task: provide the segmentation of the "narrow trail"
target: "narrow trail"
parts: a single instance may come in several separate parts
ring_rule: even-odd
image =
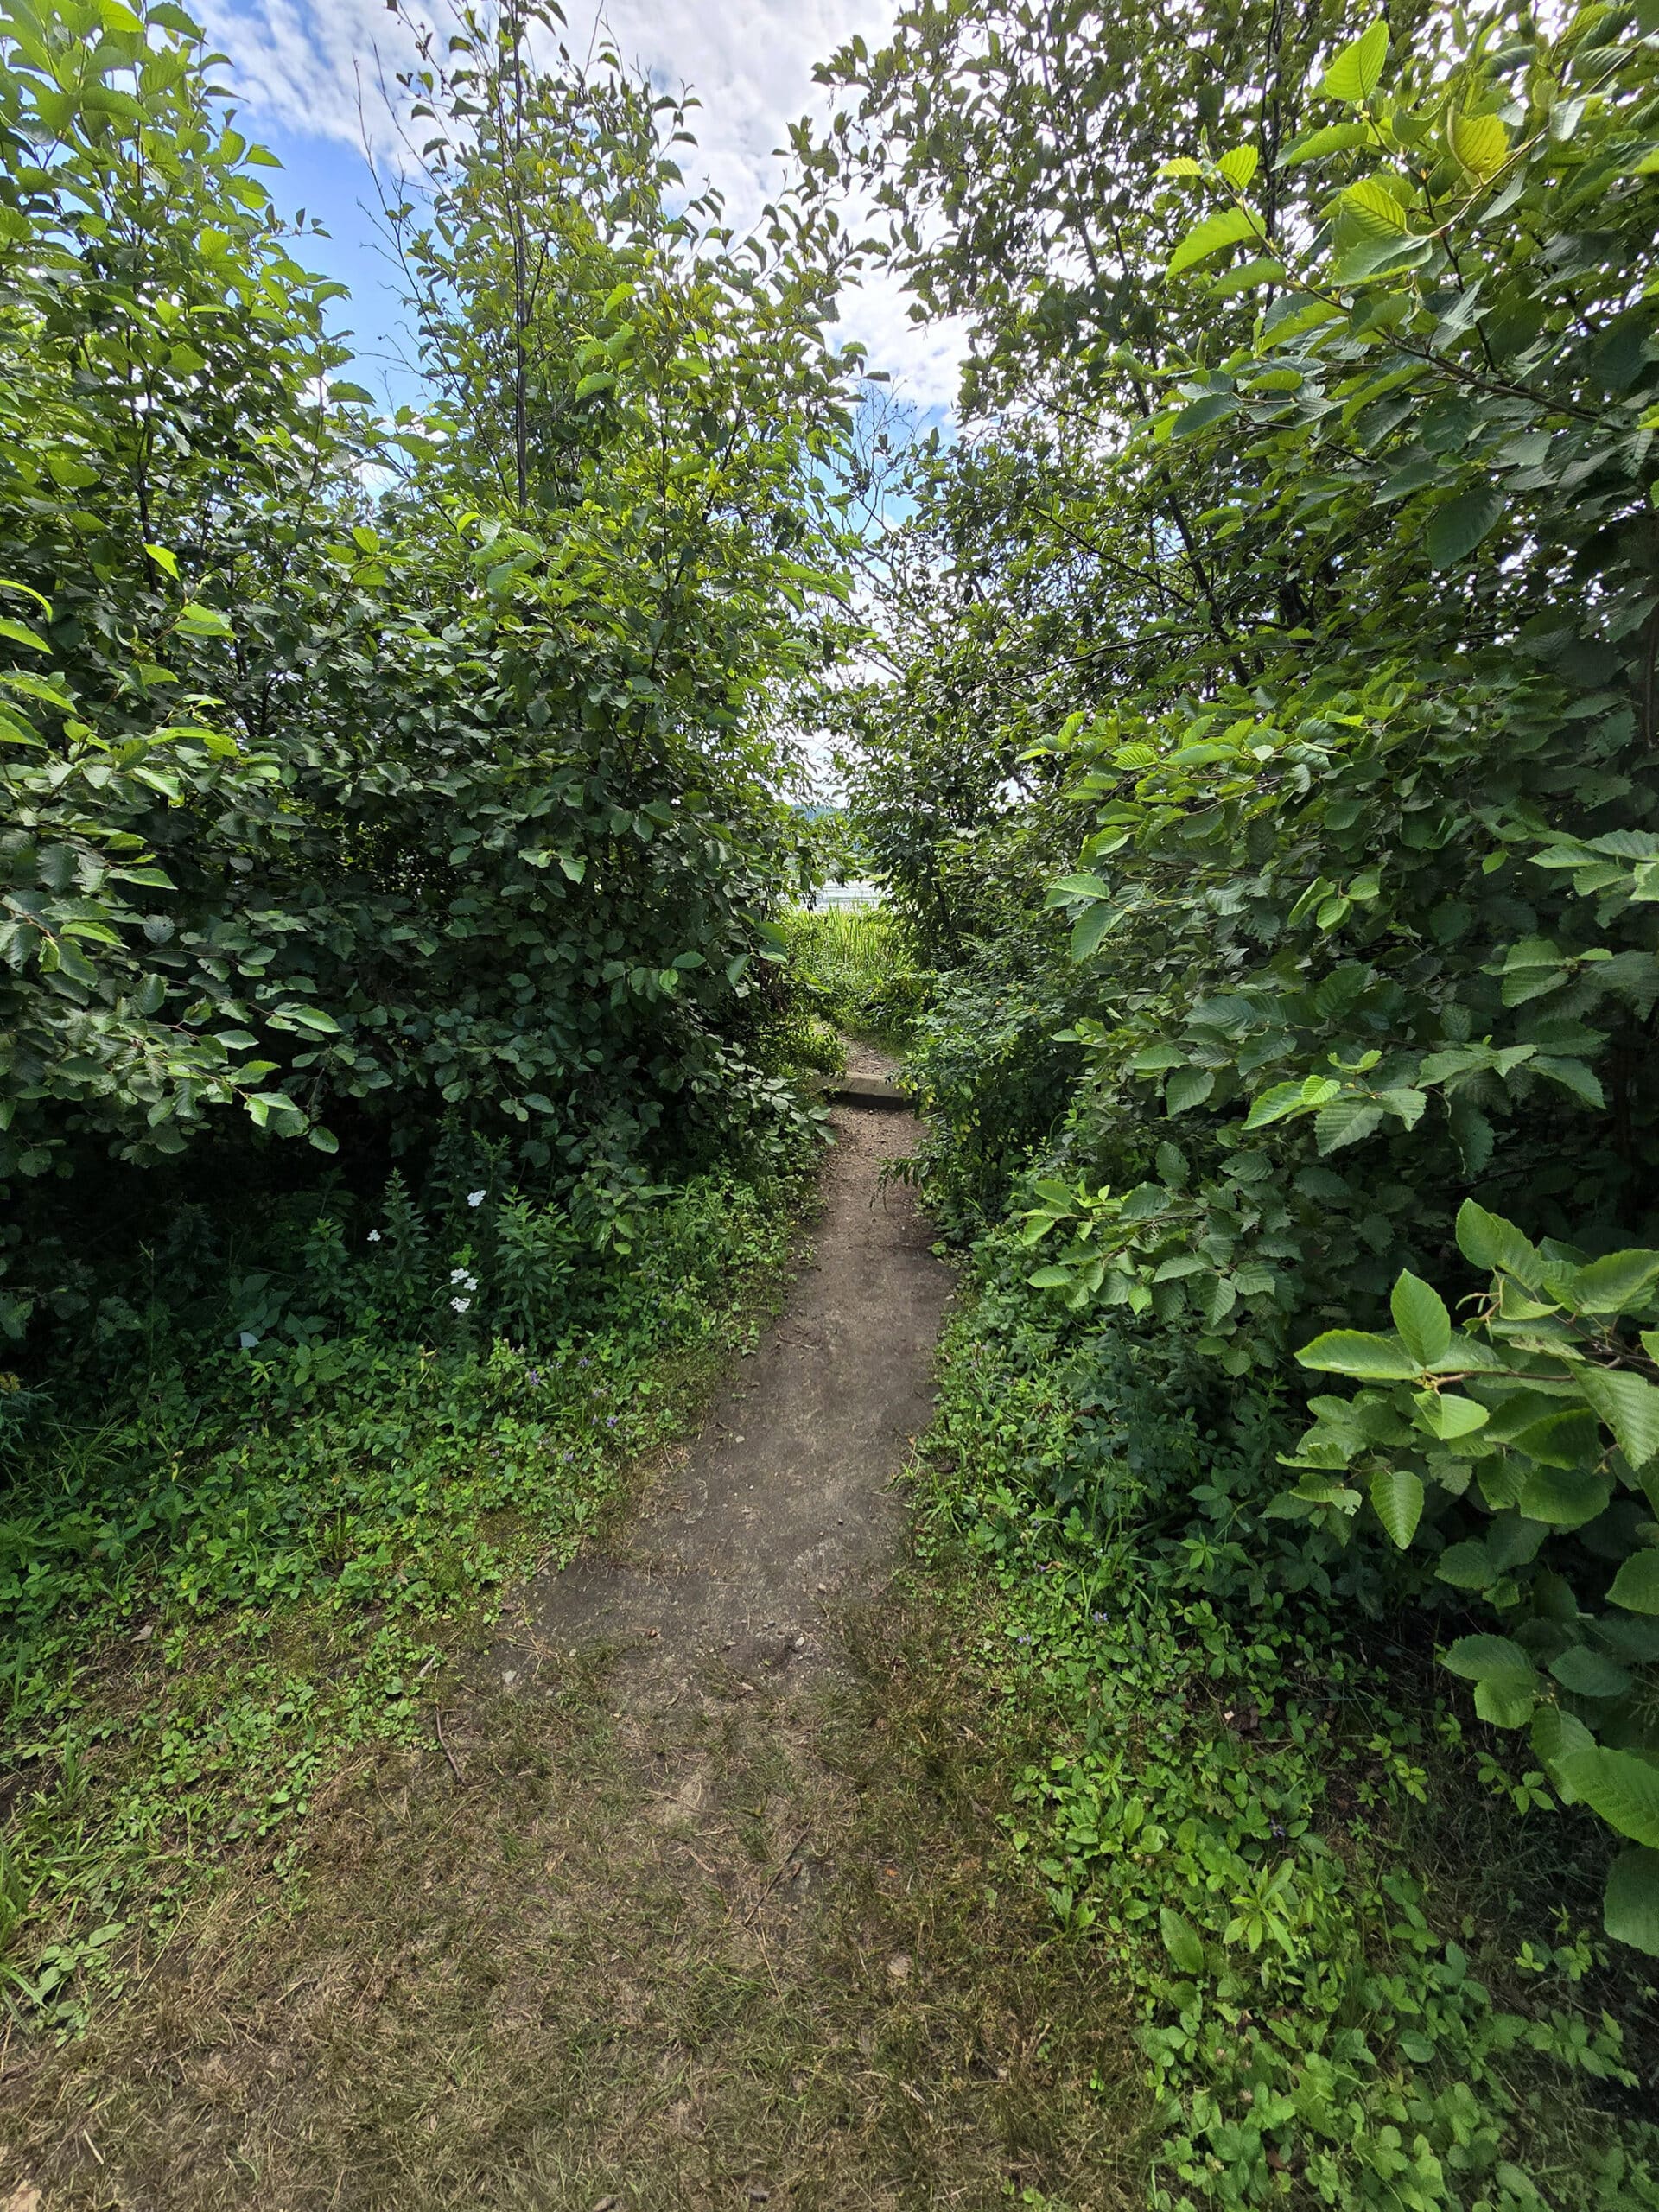
[[[881,1183],[881,1166],[915,1144],[909,1113],[842,1105],[809,1248],[780,1316],[714,1402],[701,1430],[574,1569],[537,1580],[443,1689],[438,1749],[372,1754],[314,1809],[298,1886],[264,1877],[222,1894],[173,1942],[139,1994],[42,2069],[3,2170],[30,2176],[23,2212],[443,2212],[482,2206],[510,2212],[891,2212],[1049,2201],[1028,2189],[1065,2184],[1068,2212],[1122,2207],[1132,2124],[1088,2085],[1121,2030],[1094,1977],[1056,1951],[1040,1893],[1008,1876],[995,1808],[1005,1785],[955,1671],[961,1639],[981,1632],[893,1585],[906,1519],[892,1485],[930,1411],[932,1353],[951,1282],[906,1185]]]
[[[684,1458],[612,1545],[537,1586],[527,1608],[523,1650],[505,1649],[503,1662],[529,1693],[596,1638],[617,1652],[617,1709],[639,1727],[686,1703],[704,1713],[733,1698],[775,1698],[785,1681],[799,1688],[836,1663],[837,1641],[826,1622],[850,1600],[868,1596],[889,1576],[899,1542],[903,1513],[891,1486],[931,1409],[931,1367],[950,1279],[907,1187],[880,1184],[881,1167],[914,1147],[914,1116],[877,1106],[839,1106],[810,1261],[797,1281],[782,1316],[718,1398]],[[849,1072],[886,1073],[892,1064],[855,1047]],[[674,1786],[696,1796],[695,1767]]]

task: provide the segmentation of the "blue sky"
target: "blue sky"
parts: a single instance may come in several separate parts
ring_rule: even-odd
[[[301,257],[352,288],[340,320],[353,329],[362,382],[391,400],[413,396],[413,379],[398,367],[400,316],[395,276],[378,248],[372,213],[376,199],[363,139],[383,162],[394,149],[393,130],[376,86],[404,60],[398,24],[380,0],[200,0],[195,11],[231,66],[222,74],[239,94],[242,125],[283,162],[264,179],[285,213],[302,207],[322,219],[330,238],[308,242]],[[876,43],[893,19],[893,0],[611,0],[604,19],[622,52],[675,92],[689,80],[702,102],[692,120],[700,144],[691,163],[723,190],[734,221],[751,220],[783,179],[777,153],[793,119],[823,103],[811,67],[856,31]],[[895,288],[878,283],[846,302],[845,327],[870,347],[871,365],[893,372],[898,389],[935,420],[955,396],[958,340],[950,330],[914,332]],[[593,23],[591,1],[567,0],[572,46],[585,48]]]

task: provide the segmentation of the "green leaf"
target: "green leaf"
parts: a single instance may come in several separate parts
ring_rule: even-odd
[[[1577,1377],[1582,1395],[1610,1428],[1631,1469],[1640,1470],[1659,1452],[1659,1389],[1633,1374],[1599,1368],[1586,1368]]]
[[[1380,18],[1358,36],[1342,48],[1321,79],[1320,89],[1325,95],[1356,107],[1367,101],[1381,79],[1389,49],[1389,33],[1386,21]]]
[[[1521,1512],[1528,1519],[1568,1530],[1582,1526],[1605,1511],[1611,1496],[1611,1485],[1600,1477],[1583,1471],[1541,1466],[1534,1469],[1524,1479],[1517,1503]]]
[[[1502,1677],[1478,1681],[1473,1695],[1477,1715],[1492,1726],[1513,1730],[1525,1726],[1534,1716],[1538,1700],[1536,1690],[1522,1682]]]
[[[1232,149],[1222,156],[1217,164],[1219,173],[1236,188],[1242,191],[1249,186],[1255,175],[1259,164],[1259,153],[1254,146],[1247,145]]]
[[[1343,1330],[1324,1333],[1296,1353],[1298,1363],[1315,1371],[1334,1373],[1367,1380],[1417,1379],[1421,1369],[1402,1345],[1394,1339],[1365,1332]]]
[[[173,627],[188,635],[199,638],[227,639],[233,634],[231,624],[222,613],[195,601],[188,601],[175,620]]]
[[[1575,1273],[1573,1306],[1583,1313],[1615,1313],[1649,1303],[1656,1282],[1659,1282],[1659,1251],[1633,1249],[1612,1253],[1591,1262]]]
[[[1456,1588],[1475,1590],[1488,1589],[1497,1578],[1499,1571],[1483,1541],[1465,1541],[1449,1547],[1436,1563],[1436,1578]]]
[[[150,559],[171,578],[177,580],[180,575],[176,557],[172,551],[160,545],[146,543],[143,550]]]
[[[1070,957],[1075,963],[1092,957],[1116,918],[1115,909],[1110,904],[1098,904],[1090,907],[1080,916],[1071,930],[1070,940]]]
[[[1401,238],[1409,230],[1406,209],[1380,178],[1364,178],[1346,188],[1340,196],[1340,205],[1368,238]]]
[[[1536,1681],[1536,1670],[1527,1653],[1510,1638],[1480,1633],[1459,1639],[1446,1650],[1443,1663],[1454,1673],[1467,1680],[1499,1679],[1525,1682]]]
[[[1486,1425],[1490,1418],[1487,1408],[1470,1399],[1455,1393],[1427,1390],[1416,1395],[1414,1401],[1424,1424],[1440,1441],[1451,1442],[1474,1433]]]
[[[1632,1686],[1631,1675],[1611,1660],[1582,1644],[1570,1646],[1550,1662],[1549,1672],[1560,1683],[1575,1695],[1595,1699],[1608,1699],[1624,1696]]]
[[[1255,213],[1242,207],[1230,207],[1211,213],[1188,232],[1170,257],[1166,274],[1176,276],[1211,256],[1243,241],[1262,242],[1266,233]]]
[[[1659,1846],[1659,1769],[1635,1753],[1598,1746],[1569,1752],[1560,1762],[1563,1775],[1580,1798],[1620,1834],[1644,1846]]]
[[[1509,154],[1509,135],[1501,119],[1494,114],[1471,115],[1448,113],[1446,126],[1447,144],[1455,160],[1478,185],[1503,168]]]
[[[1182,1974],[1191,1976],[1202,1973],[1205,1961],[1204,1944],[1198,1935],[1185,1919],[1166,1906],[1160,1909],[1160,1923],[1163,1942],[1173,1962]]]
[[[1382,1108],[1361,1095],[1341,1096],[1319,1110],[1314,1122],[1318,1149],[1322,1155],[1363,1140],[1381,1126]]]
[[[1431,566],[1440,571],[1464,561],[1483,541],[1503,514],[1504,500],[1495,488],[1482,486],[1463,493],[1436,507],[1431,515],[1427,535],[1427,549]]]
[[[1465,1200],[1457,1216],[1456,1232],[1459,1249],[1473,1266],[1491,1272],[1503,1270],[1530,1288],[1541,1282],[1545,1264],[1540,1253],[1512,1223],[1469,1200]]]
[[[1166,1111],[1173,1116],[1205,1102],[1211,1095],[1215,1086],[1215,1073],[1210,1070],[1185,1066],[1172,1074],[1166,1088]]]
[[[1402,1342],[1422,1368],[1428,1368],[1445,1357],[1450,1348],[1452,1338],[1451,1318],[1442,1300],[1430,1286],[1408,1271],[1401,1272],[1390,1296],[1391,1313]]]
[[[1355,120],[1324,126],[1297,138],[1281,157],[1279,166],[1287,168],[1328,154],[1349,150],[1369,143],[1370,131],[1363,123]]]
[[[1608,1936],[1650,1956],[1659,1957],[1659,1848],[1636,1847],[1620,1853],[1611,1870],[1604,1900],[1604,1924]]]
[[[1659,1551],[1647,1550],[1631,1555],[1622,1563],[1608,1592],[1609,1601],[1628,1611],[1650,1615],[1659,1615]]]
[[[1421,1519],[1424,1501],[1424,1487],[1420,1478],[1408,1470],[1386,1469],[1373,1475],[1370,1487],[1370,1501],[1385,1530],[1399,1550],[1408,1548]]]

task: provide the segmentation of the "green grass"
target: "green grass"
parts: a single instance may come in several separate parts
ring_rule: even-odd
[[[165,1942],[188,1900],[236,1866],[289,1865],[321,1790],[365,1746],[422,1740],[443,1651],[489,1621],[505,1591],[542,1561],[568,1559],[617,1490],[623,1469],[682,1426],[789,1250],[799,1184],[707,1177],[639,1209],[630,1242],[562,1281],[564,1248],[530,1254],[545,1280],[533,1311],[512,1268],[527,1218],[519,1201],[458,1203],[461,1227],[428,1237],[420,1269],[408,1274],[410,1209],[397,1236],[311,1239],[290,1287],[289,1317],[251,1347],[158,1307],[148,1336],[77,1388],[69,1380],[13,1392],[15,1470],[0,1535],[0,1598],[7,1616],[6,1822],[0,1867],[0,1990],[24,2030],[72,2033]],[[520,1318],[513,1336],[471,1325],[492,1292]],[[477,1290],[459,1315],[448,1297],[456,1250]]]
[[[790,959],[807,988],[814,1008],[834,1029],[901,1046],[925,997],[925,980],[918,970],[902,925],[889,911],[879,906],[857,909],[793,910],[785,919]]]

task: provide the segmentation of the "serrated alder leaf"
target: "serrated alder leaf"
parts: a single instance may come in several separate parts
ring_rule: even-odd
[[[1580,1644],[1568,1647],[1550,1662],[1549,1670],[1554,1678],[1573,1694],[1595,1700],[1622,1697],[1632,1686],[1632,1678],[1628,1671],[1605,1656]]]
[[[1408,229],[1406,210],[1384,182],[1376,178],[1364,178],[1344,188],[1340,196],[1340,204],[1366,236],[1375,238],[1403,237]]]
[[[1628,1611],[1650,1615],[1659,1615],[1659,1551],[1648,1550],[1632,1555],[1622,1563],[1608,1592],[1609,1601]]]
[[[1418,1395],[1415,1402],[1426,1426],[1441,1442],[1453,1442],[1485,1427],[1490,1418],[1487,1409],[1474,1401],[1455,1393],[1427,1391]]]
[[[1466,1198],[1461,1205],[1456,1221],[1456,1234],[1460,1252],[1476,1267],[1491,1273],[1501,1269],[1531,1288],[1541,1281],[1546,1265],[1539,1251],[1512,1223]]]
[[[1636,1753],[1597,1746],[1567,1752],[1560,1762],[1561,1771],[1577,1796],[1621,1835],[1644,1846],[1659,1847],[1659,1770]]]
[[[1380,18],[1363,32],[1340,49],[1321,79],[1320,90],[1326,96],[1357,106],[1369,99],[1380,81],[1389,47],[1387,22]]]
[[[1166,275],[1175,276],[1227,248],[1247,240],[1262,242],[1266,235],[1259,218],[1251,211],[1240,207],[1217,211],[1200,220],[1179,243],[1166,265]]]
[[[1379,1127],[1382,1118],[1382,1108],[1362,1096],[1341,1096],[1319,1110],[1314,1120],[1318,1151],[1325,1155],[1351,1143],[1363,1141]]]
[[[1367,143],[1370,135],[1366,125],[1357,119],[1322,127],[1294,141],[1280,159],[1279,167],[1287,168],[1328,154],[1348,150]]]
[[[1459,1638],[1446,1650],[1443,1662],[1450,1671],[1468,1681],[1491,1679],[1536,1685],[1537,1672],[1527,1653],[1510,1638],[1482,1634]]]
[[[1069,950],[1071,960],[1078,962],[1092,957],[1110,929],[1116,918],[1115,909],[1109,904],[1097,904],[1091,906],[1080,916],[1071,931]]]
[[[1611,1253],[1576,1271],[1573,1287],[1575,1309],[1583,1313],[1615,1313],[1649,1301],[1659,1278],[1659,1251],[1633,1249]]]
[[[1424,1501],[1424,1488],[1420,1478],[1407,1469],[1385,1469],[1373,1475],[1370,1486],[1370,1501],[1386,1532],[1399,1550],[1408,1548],[1421,1519]]]
[[[1475,1686],[1474,1704],[1478,1716],[1491,1726],[1512,1730],[1524,1726],[1532,1718],[1537,1707],[1537,1692],[1521,1681],[1501,1678],[1478,1680]]]
[[[1435,507],[1428,523],[1426,543],[1430,564],[1439,571],[1465,560],[1478,547],[1498,521],[1505,506],[1501,494],[1492,486],[1475,486]]]
[[[1604,1924],[1608,1936],[1650,1956],[1659,1956],[1659,1849],[1637,1846],[1620,1853],[1610,1872],[1604,1899]]]
[[[1459,166],[1478,183],[1483,182],[1503,165],[1510,151],[1508,131],[1497,115],[1452,114],[1447,118],[1446,143]]]
[[[1632,1470],[1643,1467],[1659,1452],[1659,1389],[1630,1373],[1592,1368],[1582,1370],[1578,1378],[1582,1395],[1610,1428]]]
[[[1211,1070],[1187,1067],[1178,1070],[1170,1077],[1166,1091],[1166,1112],[1172,1116],[1179,1115],[1205,1101],[1214,1090],[1215,1074]]]
[[[1363,1380],[1415,1380],[1421,1370],[1404,1347],[1391,1338],[1363,1332],[1341,1330],[1324,1333],[1296,1353],[1298,1363],[1315,1371],[1339,1374]]]
[[[1254,146],[1246,145],[1230,150],[1221,157],[1217,163],[1218,171],[1230,183],[1241,191],[1247,188],[1255,175],[1259,164],[1259,153]]]
[[[1456,1588],[1475,1590],[1487,1589],[1497,1578],[1497,1569],[1484,1542],[1469,1540],[1449,1547],[1436,1563],[1435,1578]]]
[[[1605,1510],[1611,1494],[1608,1481],[1584,1470],[1541,1466],[1535,1468],[1523,1481],[1516,1503],[1523,1517],[1564,1531],[1586,1525]]]
[[[1401,1273],[1390,1295],[1391,1313],[1401,1340],[1422,1367],[1430,1367],[1449,1351],[1452,1339],[1451,1317],[1442,1300],[1431,1286],[1407,1270]]]
[[[1195,159],[1186,156],[1176,156],[1169,159],[1161,164],[1158,173],[1160,178],[1173,180],[1191,180],[1199,178],[1204,173],[1202,164]]]

